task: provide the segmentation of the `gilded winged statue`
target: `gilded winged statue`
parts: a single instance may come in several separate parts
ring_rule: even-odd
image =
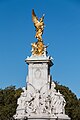
[[[41,17],[39,21],[34,11],[33,9],[32,11],[32,20],[34,24],[36,30],[36,34],[35,37],[36,37],[38,41],[34,43],[32,43],[32,55],[36,55],[39,56],[44,55],[45,52],[44,51],[45,47],[44,49],[43,39],[42,41],[42,36],[44,28],[44,24],[43,19],[44,21],[44,16],[43,14],[42,19]]]
[[[43,14],[42,19],[41,17],[39,21],[34,11],[33,9],[32,11],[32,18],[34,25],[36,29],[36,33],[35,37],[39,40],[37,41],[42,41],[42,36],[44,28],[44,24],[43,19],[44,21],[44,16]]]

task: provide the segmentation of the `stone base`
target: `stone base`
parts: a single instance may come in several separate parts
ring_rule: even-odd
[[[52,115],[54,116],[48,115],[40,115],[26,116],[27,115],[22,116],[18,116],[18,119],[16,116],[16,120],[69,120],[71,119],[67,116],[69,115],[62,114],[58,114],[56,115]]]
[[[29,120],[56,120],[58,118],[56,116],[50,117],[52,116],[46,115],[42,116],[44,115],[36,115],[34,116],[30,116],[26,119]]]
[[[55,115],[57,116],[57,120],[72,120],[67,116],[69,115],[63,114],[57,114],[59,115]]]
[[[30,117],[25,119],[28,120],[70,120],[70,118],[66,115],[67,116],[62,117],[64,116],[60,117],[61,116],[57,117],[57,116],[52,117],[46,116],[48,117],[43,116],[45,117],[42,116],[38,117]]]

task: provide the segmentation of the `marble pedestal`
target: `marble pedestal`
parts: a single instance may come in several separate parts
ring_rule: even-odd
[[[53,65],[51,57],[47,56],[33,56],[29,57],[25,60],[28,65],[28,73],[26,82],[27,86],[27,90],[26,88],[23,88],[23,92],[22,92],[20,97],[17,102],[18,106],[15,114],[14,117],[16,120],[47,120],[70,120],[70,119],[65,113],[65,106],[66,102],[63,96],[58,90],[58,93],[55,89],[55,84],[52,80],[52,78],[50,74],[50,67]]]

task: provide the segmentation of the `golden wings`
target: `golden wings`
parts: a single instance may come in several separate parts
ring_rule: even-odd
[[[42,41],[42,36],[44,28],[44,24],[43,19],[44,21],[44,16],[43,14],[42,19],[41,17],[39,21],[34,11],[33,9],[32,11],[32,20],[36,29],[36,33],[35,37],[39,40],[37,41]]]

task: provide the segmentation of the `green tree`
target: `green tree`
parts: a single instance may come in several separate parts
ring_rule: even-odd
[[[0,120],[11,120],[16,111],[17,105],[17,100],[20,95],[22,91],[22,89],[21,88],[17,89],[16,90],[15,86],[10,86],[4,89],[5,90],[0,89]]]

